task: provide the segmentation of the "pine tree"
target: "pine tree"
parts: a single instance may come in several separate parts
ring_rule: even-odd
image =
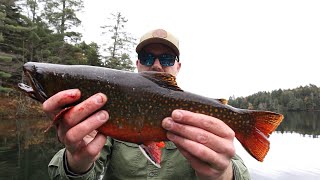
[[[22,35],[31,30],[26,27],[22,17],[19,13],[19,8],[15,6],[15,1],[4,1],[0,6],[0,92],[8,92],[12,90],[10,88],[6,87],[9,83],[8,82],[12,76],[12,62],[13,58],[17,52],[23,52],[24,48],[20,46],[24,39]]]
[[[32,26],[32,25],[30,20],[25,16],[20,13],[20,8],[15,5],[15,4],[11,2],[7,4],[2,4],[0,7],[1,16],[0,18],[2,23],[0,23],[0,28],[2,35],[2,42],[0,43],[0,47],[1,51],[11,53],[17,54],[21,54],[23,59],[27,53],[28,49],[26,47],[26,43],[28,40],[32,31],[36,28]]]
[[[106,36],[107,43],[104,44],[105,48],[109,55],[105,56],[105,66],[109,68],[124,70],[132,71],[136,68],[133,65],[133,63],[130,58],[131,49],[136,45],[135,43],[136,39],[132,37],[129,33],[125,31],[125,24],[126,24],[128,20],[124,17],[122,15],[119,11],[115,14],[111,14],[111,18],[107,18],[113,23],[110,23],[114,25],[107,25],[100,27],[104,30],[102,34]]]
[[[0,70],[0,93],[3,92],[7,92],[11,91],[11,88],[5,87],[6,85],[6,80],[12,76],[11,73],[9,73],[3,70]],[[10,56],[3,53],[0,53],[0,64],[6,64],[11,62],[12,61],[12,57],[10,57]]]
[[[103,64],[101,60],[101,55],[99,53],[99,46],[95,43],[93,42],[89,44],[87,44],[84,42],[83,42],[78,45],[82,50],[82,52],[85,56],[86,60],[85,60],[88,65],[97,66],[102,66]]]
[[[54,28],[58,34],[61,34],[63,38],[69,37],[72,41],[76,42],[81,38],[81,34],[73,31],[70,31],[71,28],[79,26],[81,23],[80,19],[76,16],[76,12],[82,11],[80,10],[83,9],[83,1],[81,0],[42,0],[40,1],[45,3],[43,14],[50,26]]]

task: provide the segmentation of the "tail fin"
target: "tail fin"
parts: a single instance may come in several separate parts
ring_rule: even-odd
[[[282,121],[284,117],[282,114],[278,114],[273,112],[263,111],[249,111],[250,115],[253,119],[253,121],[251,122],[255,122],[254,127],[251,132],[252,133],[247,134],[239,132],[238,134],[236,131],[236,137],[239,141],[250,154],[257,160],[262,162],[264,158],[269,150],[270,143],[268,140],[269,135],[277,128]]]

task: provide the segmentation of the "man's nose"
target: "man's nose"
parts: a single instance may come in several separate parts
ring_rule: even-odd
[[[158,58],[156,58],[154,64],[152,65],[152,69],[156,71],[161,71],[162,69],[162,67]]]

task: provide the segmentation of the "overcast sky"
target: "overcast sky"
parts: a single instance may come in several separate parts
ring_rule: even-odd
[[[211,1],[207,0],[187,1],[161,0],[162,1],[142,0],[135,1],[129,0],[116,0],[112,1],[100,0],[84,0],[84,9],[81,15],[83,36],[86,42],[101,42],[101,25],[106,25],[106,19],[111,13],[120,12],[128,19],[127,30],[137,38],[148,31],[158,28],[164,28],[179,38],[182,68],[177,78],[179,86],[187,91],[214,98],[228,98],[233,95],[237,97],[250,95],[259,91],[270,91],[281,88],[286,89],[313,84],[320,86],[319,66],[320,54],[320,0],[270,0],[266,1],[250,0],[236,1],[238,0]],[[132,59],[135,63],[136,56]]]

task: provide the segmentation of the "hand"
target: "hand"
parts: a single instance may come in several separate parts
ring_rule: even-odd
[[[235,135],[234,131],[219,119],[209,116],[182,110],[173,110],[172,116],[164,119],[161,125],[168,131],[167,135],[168,139],[174,143],[182,154],[188,160],[200,179],[232,179],[233,175],[231,159],[235,154],[235,148],[233,142]]]
[[[103,93],[99,93],[94,95],[70,109],[64,115],[62,120],[58,122],[57,133],[59,140],[65,145],[66,149],[67,161],[69,170],[75,173],[80,174],[88,171],[94,162],[94,161],[98,159],[100,152],[106,141],[106,137],[95,130],[107,121],[109,116],[107,112],[103,110],[93,113],[104,105],[108,98]],[[78,89],[70,89],[58,93],[51,97],[43,103],[43,110],[48,114],[54,117],[63,107],[80,99],[81,93]]]

